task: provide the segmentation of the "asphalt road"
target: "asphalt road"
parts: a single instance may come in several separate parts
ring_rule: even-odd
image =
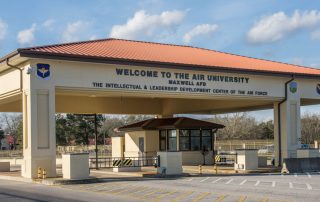
[[[129,178],[125,177],[108,179],[100,183],[72,185],[53,186],[49,186],[8,181],[0,181],[0,201],[196,201],[221,201],[225,202],[232,201],[265,201],[311,201],[315,202],[320,200],[320,173],[305,173],[303,174],[292,174],[288,175],[274,174],[270,174],[219,176],[197,176],[191,177],[158,179],[152,178]]]

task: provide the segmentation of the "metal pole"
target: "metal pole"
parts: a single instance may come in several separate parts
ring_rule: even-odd
[[[95,149],[96,165],[96,170],[100,169],[98,167],[98,146],[97,139],[98,141],[97,135],[98,137],[97,124],[97,114],[94,114],[94,118],[95,130]]]

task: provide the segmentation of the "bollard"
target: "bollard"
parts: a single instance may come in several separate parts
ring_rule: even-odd
[[[199,165],[199,174],[202,175],[202,165]]]
[[[38,177],[39,179],[42,178],[42,168],[40,166],[38,169]]]
[[[47,176],[46,169],[43,169],[42,175],[42,179],[46,179],[46,174]]]

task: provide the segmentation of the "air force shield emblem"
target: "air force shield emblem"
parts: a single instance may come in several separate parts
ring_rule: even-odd
[[[317,92],[320,96],[320,84],[317,84],[316,89]]]
[[[47,80],[50,78],[50,65],[48,64],[44,64],[38,63],[37,66],[37,76],[42,79]]]

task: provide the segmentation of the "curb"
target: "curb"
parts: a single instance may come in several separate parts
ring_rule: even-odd
[[[21,177],[9,176],[0,175],[0,180],[7,180],[21,182],[32,183],[48,185],[50,186],[55,185],[63,185],[74,184],[78,184],[93,183],[101,181],[101,179],[93,177],[87,179],[77,180],[56,179],[55,178],[49,179],[51,178],[45,179],[30,179]]]

